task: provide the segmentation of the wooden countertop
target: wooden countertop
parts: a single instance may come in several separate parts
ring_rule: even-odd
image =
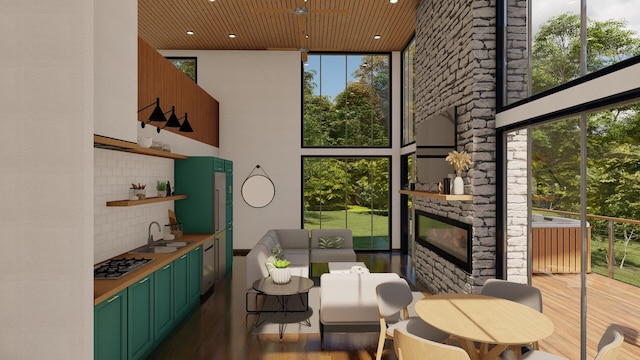
[[[183,248],[173,253],[167,254],[159,254],[155,253],[143,254],[139,254],[125,253],[114,258],[138,258],[142,257],[155,259],[119,279],[114,280],[98,279],[94,280],[94,306],[107,299],[133,284],[137,281],[154,272],[171,262],[192,250],[206,241],[213,238],[216,234],[186,234],[175,241],[190,241],[191,243]]]

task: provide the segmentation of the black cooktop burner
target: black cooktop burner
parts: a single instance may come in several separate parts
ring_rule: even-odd
[[[94,267],[94,279],[118,279],[144,265],[154,260],[153,259],[143,258],[115,258],[107,261]]]

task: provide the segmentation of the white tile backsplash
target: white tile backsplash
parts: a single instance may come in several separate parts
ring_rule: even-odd
[[[163,227],[168,221],[168,209],[174,210],[173,201],[162,202],[129,207],[107,207],[105,202],[110,201],[127,199],[131,183],[147,184],[147,196],[151,197],[157,194],[155,187],[157,181],[170,181],[173,187],[174,181],[174,160],[95,148],[94,157],[94,264],[127,252],[146,243],[149,225],[152,221],[157,221]],[[154,225],[151,232],[157,239],[161,237],[161,231]]]

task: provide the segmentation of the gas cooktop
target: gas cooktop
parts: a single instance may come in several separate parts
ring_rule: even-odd
[[[95,266],[94,269],[94,279],[118,279],[146,264],[154,260],[155,259],[141,258],[115,258]]]

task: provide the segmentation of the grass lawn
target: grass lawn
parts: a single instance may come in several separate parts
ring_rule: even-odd
[[[355,206],[351,206],[345,211],[306,211],[304,215],[305,219],[304,229],[327,228],[351,228],[353,235],[355,249],[389,249],[389,221],[388,216],[376,215],[371,214],[370,208]]]

